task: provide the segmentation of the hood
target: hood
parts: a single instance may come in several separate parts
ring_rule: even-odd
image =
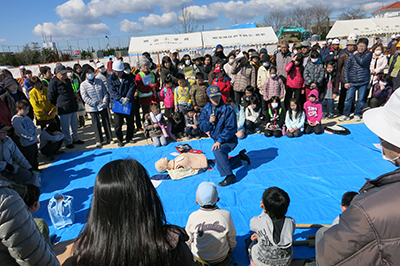
[[[26,186],[17,184],[7,179],[0,175],[0,188],[5,187],[15,190],[22,198],[25,196],[26,190]]]
[[[319,98],[319,94],[318,90],[314,89],[312,90],[311,90],[307,97],[308,99],[310,96],[311,95],[315,95],[316,97],[317,102]]]

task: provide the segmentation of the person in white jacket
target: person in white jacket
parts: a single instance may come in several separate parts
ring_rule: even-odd
[[[250,103],[245,110],[245,117],[246,121],[245,122],[246,134],[249,134],[254,133],[259,131],[259,127],[261,123],[260,118],[261,109],[260,106],[259,102],[257,98],[253,96],[251,96],[249,100]]]
[[[370,70],[371,74],[370,81],[368,88],[368,90],[365,96],[365,100],[372,97],[373,88],[376,83],[379,82],[379,77],[383,74],[388,62],[387,56],[382,53],[384,49],[382,44],[378,45],[377,45],[372,48],[373,55],[370,64]]]
[[[289,138],[301,136],[304,129],[305,118],[305,114],[301,105],[297,99],[294,98],[290,100],[290,109],[287,111],[285,119],[286,130],[286,134]]]

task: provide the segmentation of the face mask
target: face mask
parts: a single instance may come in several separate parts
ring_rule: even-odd
[[[382,86],[386,86],[387,84],[387,82],[385,82],[379,81],[379,85]]]
[[[311,62],[315,63],[319,60],[317,59],[313,59],[312,57]]]
[[[271,103],[272,108],[276,109],[278,107],[278,103]]]
[[[186,65],[190,65],[191,63],[191,61],[190,60],[186,60],[185,63]]]
[[[68,72],[67,75],[68,77],[72,78],[73,77],[73,73],[72,72]]]
[[[269,62],[264,62],[263,65],[264,67],[268,67],[269,66]]]
[[[124,71],[126,74],[130,74],[130,70],[124,70]]]
[[[233,59],[229,59],[229,64],[233,65],[231,64],[233,64],[235,60]]]
[[[376,55],[378,56],[382,54],[382,51],[380,50],[376,50],[375,52],[375,56]]]
[[[296,55],[298,52],[299,51],[295,50],[292,52]]]
[[[105,67],[101,67],[103,68],[100,68],[100,72],[105,72]]]
[[[87,77],[89,80],[93,80],[94,78],[94,73],[89,73],[88,75],[87,73]]]
[[[271,74],[271,77],[274,78],[278,75],[276,74]]]

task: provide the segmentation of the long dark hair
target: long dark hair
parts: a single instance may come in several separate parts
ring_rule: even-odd
[[[97,176],[93,192],[92,205],[86,226],[76,240],[73,258],[73,265],[87,265],[106,266],[113,265],[124,266],[139,265],[143,266],[162,265],[171,265],[170,245],[168,241],[168,228],[162,204],[156,190],[152,184],[144,167],[134,159],[116,160],[108,163],[102,167]]]
[[[291,120],[295,119],[299,119],[297,118],[301,117],[303,110],[303,108],[300,103],[298,99],[296,98],[292,98],[291,100],[290,98],[290,103],[293,102],[296,104],[296,116],[293,116],[293,111],[289,106],[289,116]]]

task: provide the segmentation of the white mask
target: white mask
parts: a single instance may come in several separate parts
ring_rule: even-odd
[[[99,71],[101,72],[105,72],[105,67],[102,67],[102,69],[101,67]]]
[[[387,82],[385,82],[379,81],[379,85],[382,86],[386,86],[387,84]]]
[[[68,77],[72,78],[73,77],[73,73],[72,72],[68,72],[67,75]]]
[[[229,59],[229,64],[232,65],[234,63],[235,59]]]
[[[88,72],[87,77],[89,80],[93,80],[94,78],[94,73],[89,73]]]
[[[278,103],[271,103],[271,107],[275,109],[278,107]]]
[[[298,52],[299,51],[295,50],[292,52],[296,55]]]
[[[268,67],[269,66],[269,62],[264,62],[263,65],[264,67]]]
[[[382,54],[382,51],[380,50],[376,50],[375,52],[375,56],[376,55],[378,56]]]
[[[311,58],[311,62],[316,63],[318,60],[318,58],[314,59],[315,58]]]
[[[190,60],[186,60],[185,63],[186,65],[190,65],[191,63],[191,61]]]
[[[278,75],[276,74],[271,74],[271,77],[274,78]]]

